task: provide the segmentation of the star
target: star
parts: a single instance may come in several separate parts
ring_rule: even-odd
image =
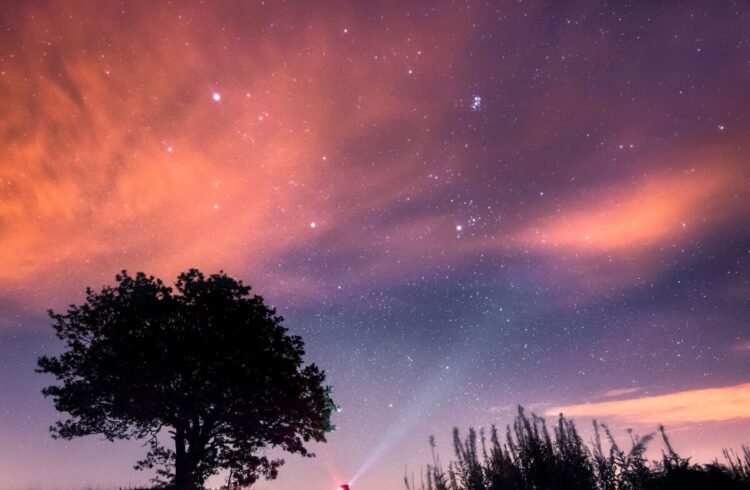
[[[222,97],[221,98],[221,94],[217,92],[213,92],[212,97],[212,99],[216,102],[220,102]]]

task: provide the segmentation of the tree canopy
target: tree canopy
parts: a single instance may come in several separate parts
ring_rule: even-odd
[[[58,383],[43,390],[44,395],[52,398],[56,409],[70,416],[51,427],[54,436],[67,439],[100,433],[109,440],[146,437],[150,450],[136,468],[156,468],[159,480],[181,490],[199,489],[209,476],[228,469],[234,485],[249,486],[259,478],[274,479],[283,460],[267,457],[265,448],[276,448],[304,456],[314,456],[304,445],[310,441],[325,441],[325,434],[333,429],[330,418],[335,407],[323,371],[313,364],[303,365],[304,344],[300,336],[290,335],[282,324],[283,318],[265,304],[262,297],[250,294],[251,288],[221,272],[207,276],[192,268],[178,277],[174,290],[155,277],[141,273],[131,276],[125,271],[116,276],[117,284],[95,292],[87,288],[85,303],[70,306],[65,314],[49,312],[58,337],[65,342],[66,349],[59,356],[39,358],[37,371],[54,375]],[[172,438],[171,448],[162,444]]]

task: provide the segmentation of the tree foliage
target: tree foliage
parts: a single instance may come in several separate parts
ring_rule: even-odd
[[[124,271],[116,276],[117,284],[95,292],[88,288],[84,304],[71,306],[65,314],[50,312],[55,331],[67,348],[57,357],[42,356],[38,361],[38,372],[53,374],[59,383],[44,389],[43,394],[53,399],[56,409],[70,416],[51,427],[54,436],[66,439],[100,433],[109,440],[147,438],[149,451],[136,468],[157,468],[158,480],[181,490],[199,489],[208,477],[226,468],[231,473],[233,486],[248,486],[261,477],[274,479],[283,460],[268,458],[264,448],[276,448],[308,457],[313,456],[304,445],[310,441],[325,441],[325,433],[333,429],[330,419],[334,407],[323,371],[313,364],[303,365],[304,347],[301,337],[288,334],[281,317],[247,286],[223,273],[206,276],[194,268],[180,275],[173,290],[160,280],[142,273],[132,276]],[[171,437],[171,447],[162,444]]]

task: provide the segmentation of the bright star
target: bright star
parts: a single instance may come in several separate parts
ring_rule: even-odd
[[[316,222],[312,221],[314,222],[312,222],[309,224],[310,228],[315,228],[317,226]]]
[[[217,102],[221,101],[221,94],[217,92],[214,92],[212,95],[213,100]]]

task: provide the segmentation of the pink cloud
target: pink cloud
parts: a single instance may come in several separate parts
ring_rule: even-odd
[[[572,251],[583,254],[619,253],[650,248],[669,242],[681,242],[710,226],[721,223],[729,216],[735,215],[732,208],[747,205],[732,198],[737,192],[750,190],[749,182],[744,172],[734,166],[707,163],[680,173],[670,172],[616,185],[593,192],[590,196],[567,204],[561,211],[542,216],[536,223],[521,230],[513,237],[518,244],[545,250]]]

